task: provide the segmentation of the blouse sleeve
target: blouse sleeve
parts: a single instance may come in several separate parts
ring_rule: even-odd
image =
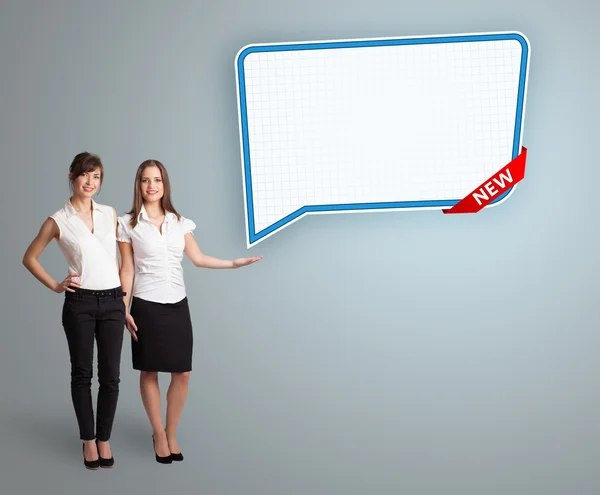
[[[131,243],[131,239],[129,233],[129,225],[127,225],[127,219],[122,217],[118,217],[117,238],[117,242],[122,242]]]
[[[196,224],[191,220],[187,218],[181,217],[182,226],[183,232],[184,235],[188,233],[192,233],[193,235],[193,232],[196,228]]]

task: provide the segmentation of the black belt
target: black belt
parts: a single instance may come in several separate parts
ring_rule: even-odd
[[[85,289],[73,287],[72,288],[75,292],[66,291],[64,295],[68,298],[75,298],[80,299],[87,298],[110,299],[119,299],[126,295],[126,293],[122,291],[122,287],[111,288],[113,289],[95,290]]]

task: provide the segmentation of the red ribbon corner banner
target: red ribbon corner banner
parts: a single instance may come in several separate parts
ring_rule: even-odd
[[[524,178],[525,172],[527,149],[523,146],[520,154],[505,166],[451,208],[442,210],[444,214],[472,213],[476,213],[482,209],[507,190],[513,187]]]

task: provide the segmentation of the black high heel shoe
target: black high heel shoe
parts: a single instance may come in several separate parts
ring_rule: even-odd
[[[101,468],[112,468],[114,465],[114,456],[111,456],[111,458],[104,458],[99,455],[99,464]],[[98,441],[96,438],[96,444],[98,448]]]
[[[175,453],[171,452],[171,456],[172,460],[178,462],[183,461],[184,458],[181,452],[177,453]],[[165,432],[166,434],[166,429]]]
[[[100,460],[99,458],[93,461],[89,461],[85,459],[85,444],[83,444],[83,452],[84,464],[87,470],[98,470],[100,466]]]
[[[155,453],[155,457],[157,462],[163,464],[171,464],[173,459],[171,454],[167,456],[162,457],[157,454],[156,452],[154,435],[152,435],[153,444],[153,448]]]
[[[183,461],[184,458],[182,453],[181,452],[179,453],[171,453],[171,457],[173,461],[177,461],[178,462]]]

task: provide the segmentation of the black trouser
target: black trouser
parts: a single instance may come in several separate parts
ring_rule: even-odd
[[[122,297],[124,293],[118,288],[100,291],[77,289],[75,293],[66,292],[62,315],[62,321],[68,343],[71,365],[71,394],[80,432],[80,439],[91,440],[109,441],[118,399],[120,378],[120,363],[125,321],[125,307]],[[97,419],[96,430],[94,434],[94,417],[91,393],[91,381],[93,372],[94,339],[97,343],[98,357],[98,375],[99,387],[97,403]]]

